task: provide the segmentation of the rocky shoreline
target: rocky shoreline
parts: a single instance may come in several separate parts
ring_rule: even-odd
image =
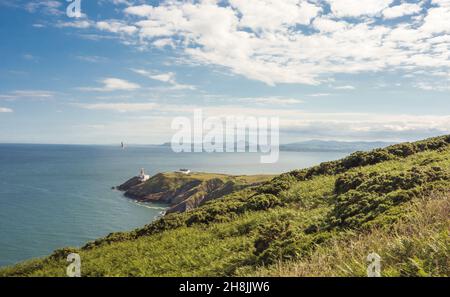
[[[241,176],[207,173],[199,173],[195,172],[187,175],[179,172],[171,172],[167,173],[158,173],[147,180],[143,181],[137,176],[131,178],[114,189],[124,192],[125,197],[141,202],[154,202],[167,204],[169,207],[166,213],[183,212],[193,209],[211,200],[219,198],[234,191],[257,185],[272,178],[269,175]]]

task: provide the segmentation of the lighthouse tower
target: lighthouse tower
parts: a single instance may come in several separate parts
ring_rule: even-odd
[[[140,173],[138,176],[140,182],[144,182],[148,180],[149,180],[150,176],[145,174],[145,172],[144,168],[141,168]]]

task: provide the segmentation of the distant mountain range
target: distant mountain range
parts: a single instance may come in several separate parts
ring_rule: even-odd
[[[311,151],[318,152],[325,152],[329,151],[334,152],[343,152],[366,151],[373,150],[373,149],[386,147],[390,145],[395,144],[390,142],[356,142],[334,141],[311,140],[309,141],[299,142],[281,145],[280,148],[281,151],[293,151],[306,152]]]
[[[379,141],[375,142],[363,141],[354,142],[346,141],[330,141],[314,140],[305,141],[286,144],[280,145],[280,151],[308,152],[344,152],[367,151],[372,150],[378,148],[383,148],[396,143],[390,142],[383,142]],[[169,147],[172,145],[169,143],[165,143],[160,146]],[[248,142],[246,146],[248,149]]]

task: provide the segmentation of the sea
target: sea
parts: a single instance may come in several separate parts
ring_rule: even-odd
[[[168,206],[160,204],[141,204],[124,197],[122,193],[112,188],[138,174],[141,168],[145,168],[146,173],[151,175],[161,172],[168,172],[184,168],[194,171],[233,174],[276,174],[307,167],[326,161],[338,159],[349,153],[341,152],[280,152],[279,162],[272,164],[261,164],[259,153],[175,153],[167,146],[130,146],[123,149],[119,146],[11,144],[0,144],[0,266],[11,265],[32,258],[46,256],[56,249],[69,246],[78,247],[89,241],[105,236],[112,232],[131,230],[152,222]]]

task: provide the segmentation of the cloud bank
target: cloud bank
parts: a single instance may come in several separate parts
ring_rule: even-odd
[[[328,81],[336,74],[355,74],[367,72],[392,71],[413,75],[420,70],[432,76],[443,71],[450,71],[449,44],[450,30],[450,0],[419,1],[398,4],[392,0],[330,0],[324,1],[290,0],[233,0],[223,1],[205,0],[200,1],[162,1],[157,7],[146,4],[126,7],[123,11],[126,21],[105,20],[96,24],[112,32],[123,32],[141,45],[160,47],[165,46],[172,47],[196,62],[224,67],[237,74],[272,85],[282,83],[298,83],[316,85]],[[441,81],[449,83],[448,77]]]

